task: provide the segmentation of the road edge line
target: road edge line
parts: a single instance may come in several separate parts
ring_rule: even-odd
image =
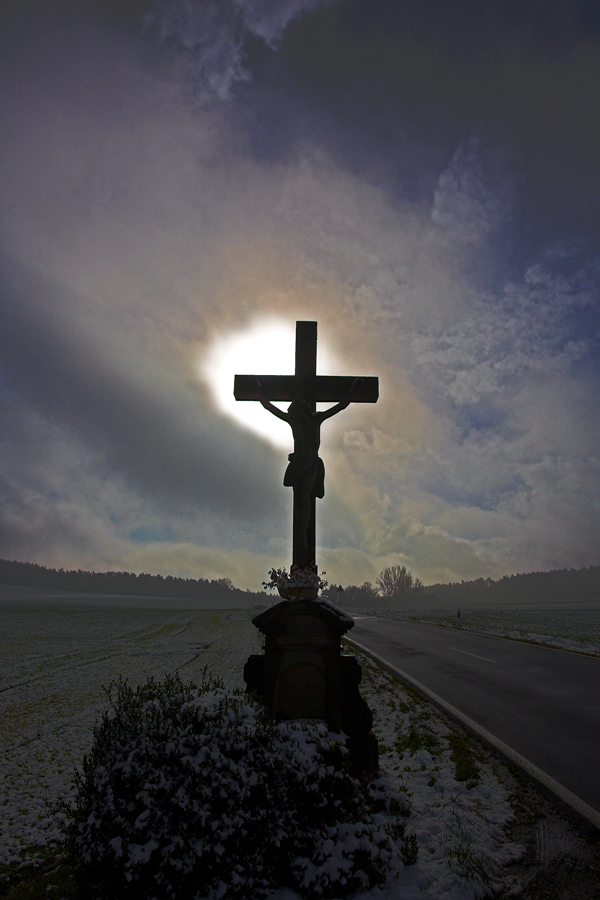
[[[502,754],[553,793],[580,816],[600,831],[600,813],[594,809],[538,767],[441,697],[411,676],[351,638],[344,636],[344,640],[386,669],[411,684],[494,747]]]

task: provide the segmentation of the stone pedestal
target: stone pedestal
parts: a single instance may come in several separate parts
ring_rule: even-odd
[[[357,689],[363,673],[354,657],[341,656],[341,636],[355,625],[353,618],[344,611],[324,600],[282,601],[254,618],[253,622],[265,636],[265,654],[251,656],[246,663],[244,675],[248,690],[255,690],[275,716],[284,719],[324,719],[333,732],[343,731],[349,735],[348,745],[357,768],[373,771],[377,769],[377,741],[371,733],[372,713]]]

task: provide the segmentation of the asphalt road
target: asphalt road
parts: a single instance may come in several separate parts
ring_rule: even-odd
[[[519,753],[594,809],[600,813],[600,659],[505,639],[437,626],[380,618],[358,618],[348,636],[414,678]]]

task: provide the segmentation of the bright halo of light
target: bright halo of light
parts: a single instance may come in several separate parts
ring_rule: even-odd
[[[293,374],[295,363],[295,323],[272,319],[258,321],[243,331],[231,332],[218,336],[208,350],[200,364],[201,375],[208,384],[219,409],[244,427],[250,429],[274,445],[291,450],[293,445],[291,430],[287,424],[273,416],[256,401],[236,401],[233,392],[235,374]],[[325,374],[331,362],[326,346],[319,340],[318,351],[318,371]],[[281,409],[287,409],[289,402],[274,403]]]

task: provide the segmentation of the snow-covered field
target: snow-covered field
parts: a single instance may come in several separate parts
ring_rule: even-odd
[[[461,629],[488,633],[593,655],[600,655],[600,601],[582,601],[562,605],[554,604],[544,607],[534,606],[528,607],[524,606],[501,608],[477,607],[460,607],[460,619],[456,609],[442,608],[423,609],[418,607],[391,609],[363,610],[369,614],[395,618],[408,619],[425,623],[456,627],[460,624]]]
[[[144,683],[147,677],[159,678],[177,669],[184,680],[193,680],[204,665],[223,678],[227,687],[241,686],[244,660],[252,653],[261,651],[261,638],[245,611],[204,611],[120,610],[110,609],[58,610],[1,606],[0,611],[0,863],[9,861],[27,844],[45,842],[58,836],[56,825],[47,808],[59,797],[69,797],[72,774],[91,744],[91,729],[101,710],[109,706],[103,688],[121,674],[133,684]]]
[[[0,862],[10,862],[59,836],[51,810],[58,797],[70,797],[72,772],[90,746],[92,724],[107,703],[102,687],[121,674],[135,684],[177,669],[184,680],[195,680],[204,666],[224,679],[227,687],[242,687],[242,668],[248,655],[261,650],[261,636],[251,623],[253,611],[69,610],[5,607],[0,608],[0,733],[2,762],[0,772]],[[512,818],[509,794],[489,760],[471,758],[447,720],[416,694],[367,660],[361,659],[364,675],[361,691],[375,712],[375,731],[380,742],[382,766],[406,792],[412,805],[407,827],[416,834],[419,848],[418,863],[405,867],[399,883],[371,891],[363,900],[414,900],[428,898],[463,900],[483,896],[504,863],[519,856],[523,851],[505,839],[503,828]],[[456,780],[458,758],[466,768],[465,780]],[[288,891],[279,891],[280,900],[294,896]]]

